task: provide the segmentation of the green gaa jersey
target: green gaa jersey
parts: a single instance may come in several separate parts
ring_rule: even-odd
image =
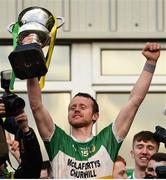
[[[128,178],[129,179],[137,179],[135,178],[134,177],[134,169],[127,169],[127,173],[126,171]]]
[[[113,163],[115,160],[120,147],[122,143],[117,141],[116,137],[114,136],[112,128],[112,124],[102,130],[97,136],[93,136],[89,141],[85,142],[78,142],[68,135],[60,128],[56,126],[54,133],[50,141],[44,141],[46,149],[52,165],[53,178],[66,178],[64,179],[73,178],[110,178],[112,177]]]

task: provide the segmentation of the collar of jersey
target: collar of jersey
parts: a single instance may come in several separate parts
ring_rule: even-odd
[[[90,141],[90,139],[91,141],[94,136],[93,134],[85,140],[81,140],[83,141],[79,140],[73,136],[71,134],[72,139],[77,142],[81,143],[85,143]]]

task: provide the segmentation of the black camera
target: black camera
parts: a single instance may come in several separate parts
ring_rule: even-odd
[[[158,166],[157,168],[156,166],[156,170],[157,178],[160,179],[166,179],[166,166]]]
[[[157,126],[155,127],[156,131],[154,133],[154,138],[157,142],[161,142],[165,144],[165,148],[166,146],[166,129],[160,126]]]
[[[6,113],[2,115],[1,116],[1,117],[5,117],[16,116],[23,112],[23,110],[25,106],[25,101],[17,95],[16,94],[11,92],[9,89],[10,84],[11,70],[6,70],[1,72],[1,87],[6,91],[4,92],[2,97],[0,97],[0,102],[5,104],[5,109]]]

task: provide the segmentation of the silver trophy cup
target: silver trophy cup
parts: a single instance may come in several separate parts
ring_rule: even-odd
[[[49,45],[51,37],[51,31],[55,23],[55,18],[60,22],[57,26],[57,28],[60,28],[64,23],[64,19],[61,17],[54,17],[47,9],[39,7],[30,7],[25,9],[19,14],[18,19],[19,25],[20,27],[18,33],[17,41],[17,45],[14,51],[10,53],[9,58],[10,63],[15,74],[17,78],[22,79],[28,79],[34,77],[40,77],[46,74],[48,70],[47,71],[46,63],[46,59],[42,50],[44,46]],[[13,32],[12,31],[14,24],[13,22],[8,28],[9,32]]]

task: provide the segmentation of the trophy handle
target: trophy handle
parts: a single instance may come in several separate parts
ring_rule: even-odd
[[[15,23],[15,22],[12,22],[12,23],[8,25],[7,29],[11,34],[12,32],[13,27]]]
[[[57,28],[60,28],[62,25],[63,27],[63,25],[65,21],[63,17],[56,17],[57,20],[60,20],[60,24],[58,24]],[[11,33],[12,33],[13,25],[14,27],[15,22],[12,22],[12,23],[8,25],[7,30]]]
[[[63,17],[56,17],[57,20],[60,20],[60,24],[58,24],[57,28],[59,28],[63,25],[65,21]]]

